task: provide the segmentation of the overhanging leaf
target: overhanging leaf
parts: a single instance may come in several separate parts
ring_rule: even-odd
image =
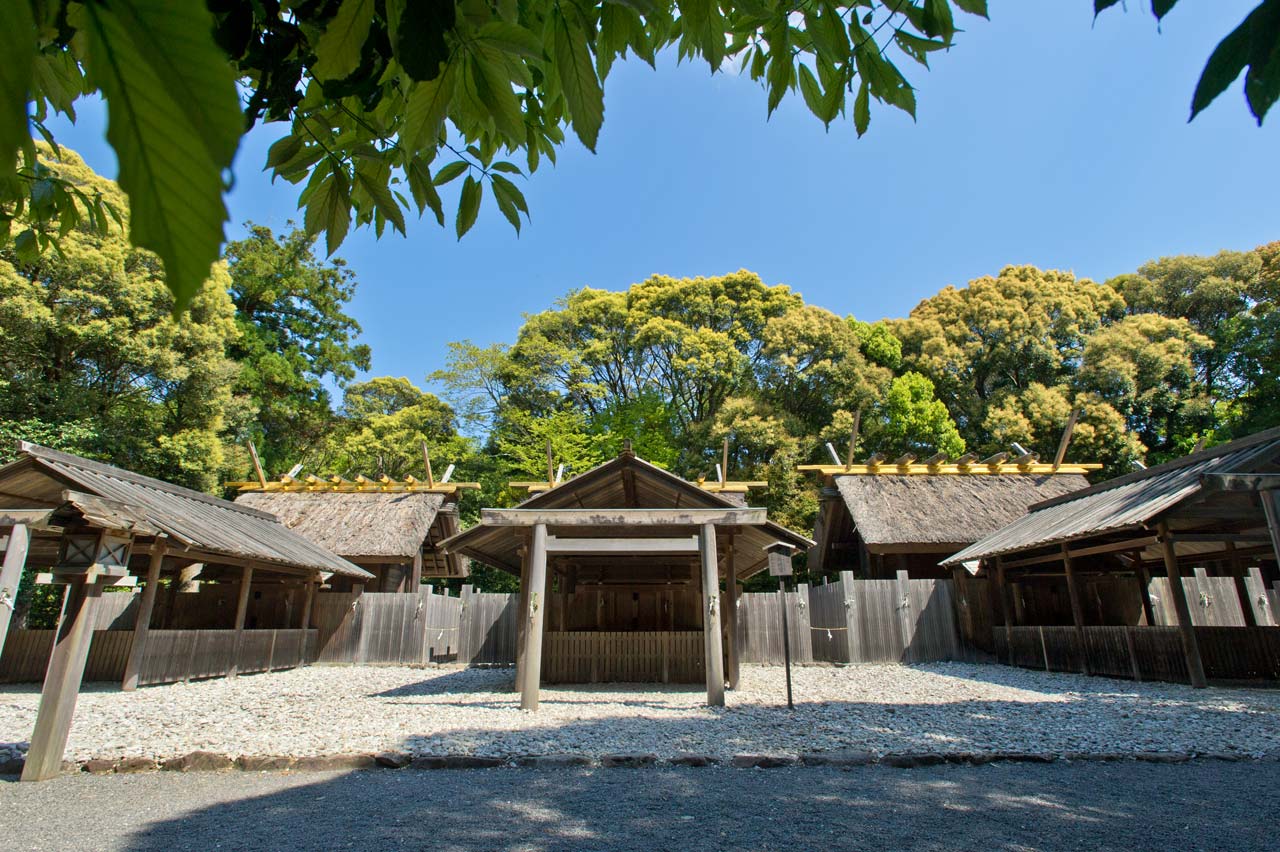
[[[1266,4],[1256,9],[1233,31],[1218,44],[1205,65],[1194,92],[1190,119],[1193,119],[1215,99],[1237,78],[1248,62],[1250,45],[1255,23]]]
[[[360,64],[363,45],[368,35],[373,16],[374,0],[343,0],[336,15],[329,22],[315,47],[316,58],[311,70],[319,80],[341,80],[352,74]]]
[[[474,224],[477,218],[483,192],[483,185],[469,174],[464,182],[456,215],[455,227],[458,240],[467,233]]]
[[[432,80],[415,83],[409,95],[404,114],[404,123],[401,132],[401,141],[412,151],[434,146],[441,125],[446,118],[453,95],[456,77],[453,65],[449,65]]]
[[[573,127],[583,144],[591,151],[595,151],[604,111],[603,94],[587,45],[587,37],[580,27],[571,23],[562,13],[556,12],[554,24],[554,59]]]
[[[130,199],[132,243],[155,252],[165,264],[166,283],[175,296],[175,312],[182,311],[203,284],[222,244],[226,212],[222,197],[224,171],[230,168],[243,127],[233,73],[212,35],[212,19],[201,0],[114,0],[109,4],[94,3],[71,6],[72,24],[87,37],[87,68],[106,98],[108,117],[107,137],[119,160],[119,184]]]
[[[439,75],[441,65],[448,61],[449,53],[444,34],[455,27],[456,21],[456,9],[454,0],[399,0],[400,11],[391,16],[391,42],[395,57],[411,79],[419,82],[433,80]]]
[[[308,236],[315,236],[322,232],[326,233],[327,254],[332,255],[344,239],[350,225],[351,207],[350,185],[346,172],[337,168],[332,168],[316,187],[314,193],[308,196],[304,218],[304,226]]]
[[[371,199],[377,212],[383,216],[403,235],[405,234],[405,222],[402,210],[390,191],[384,179],[373,172],[380,171],[385,175],[387,171],[374,168],[358,167],[355,172],[356,183]]]
[[[35,56],[35,25],[28,0],[8,0],[0,5],[0,58],[0,113],[0,176],[9,173],[15,166],[18,151],[25,139],[29,139],[27,105],[32,79]]]

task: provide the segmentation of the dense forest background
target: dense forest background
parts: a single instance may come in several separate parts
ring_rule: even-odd
[[[713,476],[723,438],[729,438],[731,478],[769,480],[768,492],[756,495],[776,519],[800,531],[811,530],[818,490],[794,466],[826,458],[826,440],[844,452],[855,411],[862,412],[858,454],[992,453],[1016,443],[1050,456],[1073,407],[1082,411],[1068,459],[1104,462],[1107,476],[1188,452],[1201,439],[1211,444],[1280,423],[1280,243],[1214,255],[1163,257],[1101,284],[1063,272],[1015,265],[925,299],[905,318],[868,322],[835,314],[745,270],[714,278],[653,277],[620,292],[580,288],[526,320],[514,342],[451,342],[446,368],[428,376],[355,378],[371,366],[371,353],[347,307],[358,281],[341,260],[321,260],[304,234],[251,226],[249,238],[230,243],[189,310],[176,320],[157,258],[130,245],[122,229],[101,233],[70,225],[58,252],[25,253],[12,244],[0,253],[0,461],[7,461],[18,438],[82,454],[213,493],[251,473],[245,442],[254,441],[270,476],[299,465],[315,474],[422,476],[421,444],[485,488],[464,498],[464,521],[482,505],[507,506],[519,499],[507,481],[546,477],[546,442],[571,476],[615,455],[629,439],[640,456],[686,477]],[[120,190],[65,149],[58,171],[88,192],[127,210]]]

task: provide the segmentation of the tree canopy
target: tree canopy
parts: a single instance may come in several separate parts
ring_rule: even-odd
[[[286,123],[290,131],[269,150],[266,167],[299,189],[307,236],[324,235],[331,256],[352,224],[405,233],[407,213],[430,213],[442,226],[449,217],[459,238],[473,226],[486,194],[517,231],[530,212],[516,180],[555,158],[569,131],[594,152],[605,116],[604,83],[615,63],[632,55],[651,65],[662,51],[705,61],[713,74],[732,60],[764,88],[770,114],[787,95],[798,95],[822,123],[850,118],[859,136],[869,128],[873,102],[916,115],[916,93],[899,65],[928,66],[930,54],[951,47],[964,16],[987,16],[987,0],[819,0],[799,5],[755,0],[112,0],[11,0],[0,5],[0,180],[1,236],[25,256],[46,250],[80,221],[101,232],[119,223],[122,205],[85,193],[56,166],[39,161],[31,134],[52,140],[45,123],[52,113],[75,119],[76,100],[93,92],[106,99],[109,141],[119,160],[119,181],[131,207],[130,240],[160,257],[178,310],[189,304],[203,285],[224,239],[226,177],[243,134],[259,123]],[[1280,91],[1280,0],[1264,0],[1211,54],[1192,99],[1193,117],[1244,72],[1247,102],[1260,123]],[[447,217],[437,187],[460,180],[459,203]],[[1156,0],[1151,9],[1159,19],[1169,14],[1178,0]],[[1095,14],[1116,5],[1117,0],[1094,0]]]

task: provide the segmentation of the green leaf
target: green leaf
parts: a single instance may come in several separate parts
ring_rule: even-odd
[[[444,226],[444,216],[441,200],[432,181],[428,165],[422,157],[414,157],[410,162],[406,171],[410,189],[418,209],[419,215],[428,207],[432,210],[439,225]]]
[[[869,84],[864,80],[860,83],[854,104],[853,114],[856,132],[859,137],[863,136],[868,129],[870,116],[869,103]]]
[[[859,75],[870,88],[870,94],[882,101],[901,109],[914,117],[916,104],[914,93],[907,81],[893,64],[883,57],[878,50],[874,48],[859,50],[856,55],[856,63]]]
[[[493,20],[479,29],[476,33],[474,39],[491,45],[505,52],[533,59],[542,59],[544,54],[542,42],[529,30],[517,25]]]
[[[420,82],[434,80],[439,76],[441,65],[449,61],[449,51],[444,35],[456,25],[456,9],[454,0],[397,0],[395,11],[388,3],[391,43],[394,56],[411,79]]]
[[[584,145],[591,151],[595,151],[604,112],[603,93],[587,45],[587,37],[580,27],[570,22],[563,13],[556,11],[554,23],[553,49],[554,59],[573,128]]]
[[[433,182],[435,186],[445,185],[467,171],[469,165],[464,161],[459,160],[448,164],[440,169],[436,174]]]
[[[518,100],[502,68],[494,63],[488,50],[477,50],[469,54],[463,66],[461,85],[465,101],[474,113],[492,118],[499,133],[508,139],[515,141],[522,140],[525,136],[523,114]]]
[[[335,15],[329,22],[315,47],[316,61],[310,68],[318,80],[341,80],[352,74],[360,65],[362,49],[372,23],[374,8],[374,0],[344,0]]]
[[[372,200],[375,210],[383,216],[403,235],[405,234],[405,221],[402,210],[392,195],[388,186],[383,179],[372,173],[377,168],[372,169],[363,165],[355,170],[355,182]]]
[[[1200,77],[1193,95],[1190,120],[1192,120],[1227,88],[1239,75],[1249,62],[1249,50],[1253,35],[1253,28],[1265,4],[1256,9],[1233,31],[1220,42],[1211,55]]]
[[[497,171],[520,175],[522,173],[518,166],[506,161],[499,161],[493,164],[492,169]]]
[[[1251,111],[1260,125],[1271,107],[1280,96],[1280,2],[1270,0],[1257,10],[1262,13],[1253,26],[1250,48],[1249,67],[1245,80],[1245,92]]]
[[[27,103],[32,84],[36,37],[34,20],[28,0],[9,0],[0,4],[0,66],[0,175],[10,174],[16,165],[18,150],[29,137]]]
[[[108,138],[119,160],[118,183],[130,199],[132,243],[155,252],[164,262],[167,286],[175,295],[175,313],[182,311],[203,284],[220,252],[226,213],[222,198],[224,171],[230,168],[243,128],[234,75],[212,35],[212,19],[201,0],[114,0],[108,5],[93,3],[70,7],[71,22],[86,38],[88,70],[107,100]]]
[[[322,232],[326,232],[326,246],[328,255],[332,255],[344,239],[349,228],[351,215],[351,200],[349,179],[343,169],[331,167],[328,175],[321,179],[313,194],[307,197],[304,224],[307,234],[313,237]]]
[[[434,148],[441,126],[447,115],[454,91],[456,73],[451,63],[433,80],[415,83],[410,92],[404,112],[404,123],[400,133],[401,142],[412,152],[427,148]]]
[[[931,37],[939,37],[944,41],[950,43],[955,31],[953,16],[948,0],[925,0],[922,19],[922,28],[924,33]]]
[[[1115,5],[1121,1],[1119,0],[1095,0],[1094,4],[1095,12],[1095,16],[1108,8]]]
[[[814,115],[829,124],[831,120],[825,117],[825,107],[822,91],[813,73],[807,65],[801,64],[799,68],[799,84],[802,95],[806,104]]]
[[[473,226],[477,218],[483,192],[483,185],[472,176],[468,175],[465,180],[462,189],[455,224],[457,238],[461,239]]]
[[[491,175],[492,186],[497,204],[501,213],[512,225],[519,235],[521,229],[521,222],[519,213],[522,209],[527,215],[528,211],[522,194],[512,182],[498,175]]]
[[[989,18],[987,0],[955,0],[955,5],[963,11],[971,14],[975,14],[985,18]],[[1110,0],[1111,3],[1117,0]],[[1171,1],[1176,3],[1176,0]]]
[[[266,168],[273,168],[277,169],[293,160],[301,151],[303,147],[303,139],[290,133],[272,144],[268,150]]]
[[[1152,9],[1157,19],[1163,19],[1176,4],[1179,0],[1152,0]]]
[[[643,15],[648,16],[655,14],[658,8],[656,0],[605,0],[605,3],[621,5],[629,8]]]

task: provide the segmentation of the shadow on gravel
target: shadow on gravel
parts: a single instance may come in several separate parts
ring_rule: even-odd
[[[871,767],[846,771],[804,768],[767,770],[680,769],[369,771],[308,782],[304,776],[247,779],[234,775],[148,779],[147,790],[153,797],[232,799],[143,825],[120,848],[141,852],[215,848],[237,849],[518,850],[522,852],[691,850],[904,849],[918,850],[1141,849],[1211,849],[1260,850],[1271,848],[1273,826],[1267,816],[1280,806],[1280,769],[1275,765],[1204,764],[1189,765],[1109,764],[1009,765],[898,770]],[[111,808],[139,809],[139,819],[155,813],[135,796],[114,800]],[[236,785],[252,786],[280,787],[264,795],[237,797]]]

